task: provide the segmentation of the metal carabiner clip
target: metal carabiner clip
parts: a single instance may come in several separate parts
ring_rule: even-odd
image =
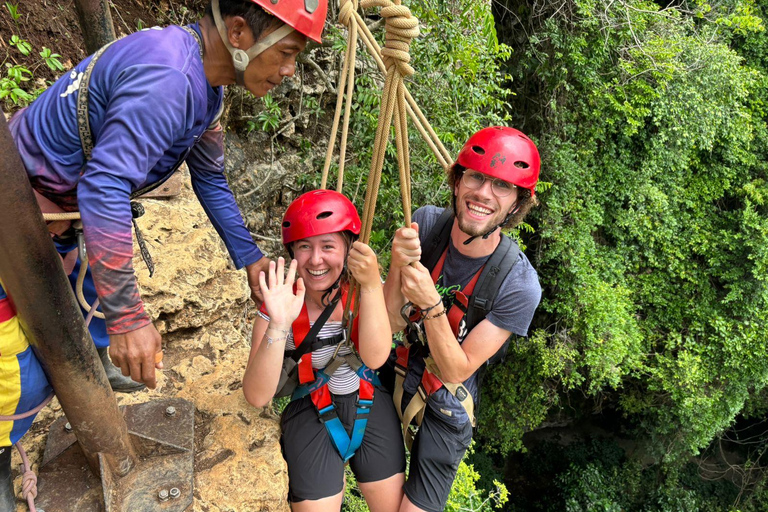
[[[422,344],[426,344],[426,335],[424,331],[422,322],[420,321],[415,322],[410,319],[410,312],[413,306],[413,302],[408,302],[401,308],[400,313],[407,325],[406,336],[407,339],[410,344],[418,343]]]

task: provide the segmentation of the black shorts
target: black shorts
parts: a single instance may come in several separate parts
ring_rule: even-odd
[[[289,501],[296,502],[321,499],[335,495],[342,491],[344,480],[344,462],[332,442],[324,424],[320,422],[317,411],[309,396],[289,403],[284,411],[281,420],[282,431],[281,442],[283,454],[288,466],[289,482]],[[352,470],[358,481],[363,483],[379,481],[405,471],[405,452],[400,423],[394,407],[391,395],[378,387],[374,393],[374,402],[370,412],[362,444],[349,461]],[[357,393],[346,395],[333,395],[333,401],[338,415],[349,436],[355,420]]]
[[[443,418],[441,413],[427,405],[423,421],[412,445],[409,474],[404,488],[405,494],[412,503],[420,508],[429,512],[440,512],[444,510],[459,465],[472,439],[472,427],[469,421],[457,425]]]

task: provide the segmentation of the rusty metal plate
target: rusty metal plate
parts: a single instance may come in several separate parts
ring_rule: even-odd
[[[124,476],[120,476],[120,468],[116,468],[108,455],[99,453],[100,477],[93,474],[73,434],[65,431],[66,418],[61,418],[51,425],[39,476],[37,504],[47,512],[129,512],[144,511],[183,512],[193,503],[194,439],[194,404],[183,399],[171,398],[127,406],[122,408],[131,441],[138,455],[139,463]],[[160,499],[166,492],[167,500]]]
[[[177,171],[161,185],[139,196],[139,198],[149,198],[158,199],[176,197],[181,193],[183,183],[182,180],[182,174]]]

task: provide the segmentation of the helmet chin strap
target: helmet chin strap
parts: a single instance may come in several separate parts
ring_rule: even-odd
[[[478,235],[472,236],[463,242],[463,245],[467,245],[474,241],[478,236],[482,236],[482,240],[487,240],[494,231],[504,225],[516,214],[519,209],[520,204],[517,204],[513,210],[511,210],[501,223],[493,227],[483,235]]]
[[[223,20],[220,13],[218,0],[212,0],[211,4],[214,21],[222,41],[227,49],[231,54],[235,70],[236,82],[239,86],[244,86],[244,73],[251,60],[255,58],[261,53],[294,31],[295,29],[289,25],[285,24],[256,43],[246,50],[239,49],[232,46],[229,41],[226,25]]]

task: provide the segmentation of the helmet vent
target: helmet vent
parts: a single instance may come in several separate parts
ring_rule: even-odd
[[[514,161],[514,166],[521,169],[527,169],[531,166],[526,162],[522,161],[516,161],[515,163]]]
[[[316,216],[316,219],[319,220],[325,219],[329,217],[334,213],[330,211],[326,211],[321,213]]]
[[[471,147],[472,150],[479,155],[483,155],[485,154],[485,150],[480,146],[476,146],[476,145]]]
[[[291,224],[291,222],[289,221],[285,221],[282,223],[282,227],[288,229],[286,228],[290,228]]]

